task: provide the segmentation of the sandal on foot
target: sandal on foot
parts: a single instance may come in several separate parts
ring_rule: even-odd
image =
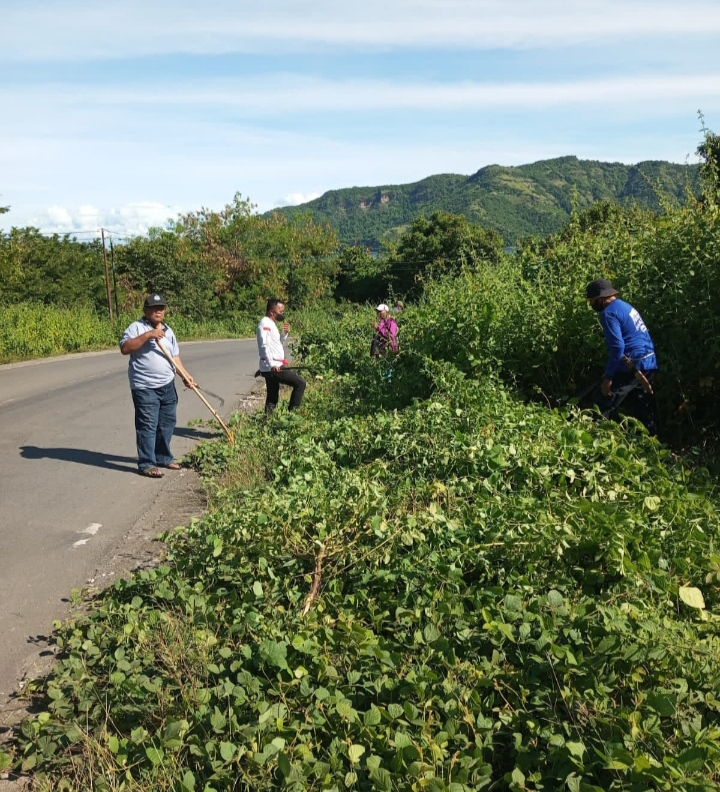
[[[151,467],[139,471],[141,475],[152,478],[160,478],[164,476],[163,472],[156,467]]]
[[[176,462],[172,462],[172,463],[162,466],[164,467],[171,470],[179,470],[181,469],[181,465]]]

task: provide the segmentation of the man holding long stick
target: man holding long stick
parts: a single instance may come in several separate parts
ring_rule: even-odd
[[[185,371],[179,356],[179,346],[173,330],[164,322],[167,301],[160,295],[156,293],[145,298],[143,318],[128,326],[120,341],[121,354],[130,356],[128,373],[135,412],[135,423],[139,474],[154,478],[160,478],[164,475],[160,468],[176,470],[181,467],[175,461],[170,449],[171,440],[176,423],[178,397],[174,382],[176,368],[186,387],[193,387],[195,380]],[[172,365],[158,344],[163,346],[173,360]]]

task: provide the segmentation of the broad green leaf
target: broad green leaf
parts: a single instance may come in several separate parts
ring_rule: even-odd
[[[23,772],[27,772],[33,769],[37,765],[38,759],[38,753],[34,751],[24,756],[21,767]]]
[[[361,757],[365,752],[365,746],[358,744],[352,744],[348,751],[348,755],[351,763],[353,764],[358,763]]]
[[[374,770],[380,767],[381,763],[381,758],[376,755],[370,755],[366,760],[366,765],[369,770]]]
[[[511,594],[507,594],[504,599],[505,609],[511,612],[517,612],[522,610],[522,598],[516,595]]]
[[[583,743],[578,741],[567,741],[565,745],[569,752],[574,756],[581,760],[586,750],[586,749]]]
[[[634,764],[634,760],[632,754],[622,745],[618,743],[614,743],[607,746],[607,769],[618,770],[628,770],[632,768]]]
[[[182,725],[180,721],[175,720],[169,722],[162,731],[162,738],[163,742],[176,739],[178,738],[182,730]]]
[[[695,746],[683,752],[677,757],[678,763],[682,765],[686,773],[701,772],[707,759],[708,751],[705,747],[699,746]]]
[[[660,497],[656,496],[647,496],[644,500],[643,505],[645,509],[650,512],[655,512],[660,508],[661,502]]]
[[[224,731],[226,724],[226,718],[224,714],[216,707],[211,718],[211,724],[213,728],[216,732],[220,732]]]
[[[379,790],[381,792],[391,792],[392,788],[392,777],[387,769],[379,767],[371,771],[370,776],[371,780],[373,781],[374,789]]]
[[[292,766],[290,761],[286,754],[282,750],[278,754],[278,766],[282,774],[285,778],[289,777],[292,771]]]
[[[697,588],[695,587],[679,586],[679,597],[684,603],[690,607],[703,610],[705,607],[705,602],[702,592]]]
[[[403,708],[406,718],[411,721],[417,718],[419,714],[419,710],[417,708],[412,702],[406,701]]]
[[[566,778],[565,783],[568,789],[568,792],[582,792],[581,781],[581,777],[574,773],[572,773]]]
[[[263,595],[263,587],[260,582],[256,580],[253,584],[253,592],[257,598],[261,598]]]
[[[236,754],[237,750],[237,746],[230,742],[222,741],[220,744],[220,753],[222,757],[225,762],[229,762],[233,759]]]
[[[148,747],[145,752],[147,757],[153,765],[159,765],[163,763],[164,759],[164,753],[162,749],[153,747]]]
[[[35,728],[31,719],[25,718],[21,723],[20,729],[23,736],[29,740],[33,739],[35,732]]]
[[[429,623],[425,627],[423,631],[423,635],[425,640],[428,644],[432,643],[440,638],[440,632],[434,624]]]
[[[282,669],[288,669],[287,659],[287,645],[285,642],[265,641],[260,644],[259,649],[260,656],[270,665]]]
[[[370,710],[366,711],[363,717],[364,724],[369,727],[378,725],[382,719],[381,711],[376,706],[372,705]],[[390,707],[397,707],[400,705],[392,705],[391,703]],[[402,715],[402,709],[400,706],[400,712]]]
[[[677,696],[672,694],[654,693],[648,694],[647,702],[650,707],[663,717],[674,717],[676,712]]]

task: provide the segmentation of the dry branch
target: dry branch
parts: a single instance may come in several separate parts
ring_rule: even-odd
[[[310,610],[319,593],[321,582],[323,560],[326,554],[326,548],[324,544],[320,544],[320,548],[316,559],[315,568],[313,574],[313,581],[311,589],[305,601],[301,614],[304,618]]]

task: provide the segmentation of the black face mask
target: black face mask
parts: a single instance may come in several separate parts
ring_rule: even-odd
[[[276,318],[275,316],[277,322],[284,322],[285,318],[285,313],[281,313],[283,314],[276,314]]]
[[[606,306],[604,302],[593,301],[591,304],[592,309],[597,312],[602,312]]]

